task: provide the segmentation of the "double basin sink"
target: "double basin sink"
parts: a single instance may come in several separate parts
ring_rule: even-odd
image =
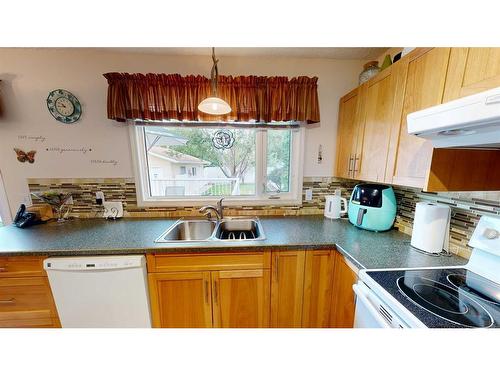
[[[226,218],[221,220],[180,219],[168,228],[160,237],[155,240],[156,243],[183,242],[218,241],[246,241],[265,240],[265,235],[259,218]]]

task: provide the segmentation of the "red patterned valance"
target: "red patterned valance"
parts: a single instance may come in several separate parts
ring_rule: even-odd
[[[254,76],[219,76],[218,85],[218,96],[230,104],[232,112],[227,115],[216,117],[198,111],[197,107],[200,102],[211,95],[210,78],[192,75],[183,77],[177,74],[149,74],[107,73],[103,75],[109,83],[108,91],[107,108],[108,118],[119,121],[133,120],[154,121],[176,120],[183,121],[232,121],[268,123],[274,121],[295,121],[307,123],[315,123],[320,121],[317,87],[317,77],[310,78],[302,76],[297,78]]]

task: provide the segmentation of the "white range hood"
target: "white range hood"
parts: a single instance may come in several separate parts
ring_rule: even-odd
[[[409,114],[407,117],[408,133],[431,140],[435,148],[479,148],[500,149],[500,87],[486,91]]]

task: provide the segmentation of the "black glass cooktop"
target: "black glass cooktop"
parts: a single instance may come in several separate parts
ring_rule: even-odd
[[[476,328],[500,327],[500,285],[462,268],[457,269],[406,270],[396,271],[368,271],[367,274],[387,291],[399,302],[428,327],[445,328],[465,327]]]

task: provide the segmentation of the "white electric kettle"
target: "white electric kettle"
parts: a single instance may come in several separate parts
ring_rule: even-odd
[[[335,219],[340,218],[341,214],[347,214],[347,200],[339,195],[327,195],[325,198],[325,203],[324,216],[328,218]],[[342,210],[342,202],[344,207]]]

